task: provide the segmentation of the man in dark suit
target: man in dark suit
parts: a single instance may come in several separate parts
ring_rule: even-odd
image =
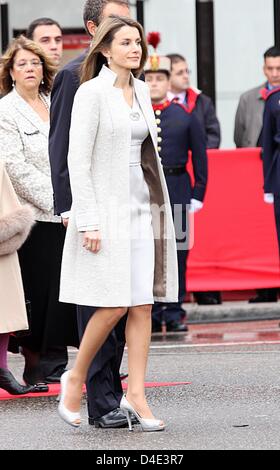
[[[54,194],[54,201],[55,213],[61,215],[65,226],[67,226],[72,200],[67,161],[71,115],[74,97],[80,83],[80,67],[86,56],[86,52],[68,64],[57,74],[52,91],[51,108],[51,123],[49,141],[49,148]],[[93,424],[97,427],[110,428],[122,427],[127,425],[126,417],[118,407],[122,396],[122,389],[119,371],[125,343],[125,319],[120,322],[101,348],[91,366],[87,380],[89,424]],[[96,29],[102,19],[111,15],[129,16],[128,0],[87,0],[84,7],[84,22],[89,35],[93,37]],[[93,313],[92,307],[78,306],[78,325],[81,338],[87,324]]]
[[[274,210],[278,242],[280,253],[280,159],[280,86],[270,92],[266,99],[262,134],[263,146],[263,159],[264,181],[264,200],[268,203],[274,203]]]
[[[206,189],[207,177],[207,160],[205,135],[203,129],[194,113],[189,113],[183,105],[167,100],[170,76],[171,64],[170,58],[154,55],[147,63],[145,69],[146,82],[149,86],[158,130],[158,151],[161,158],[168,188],[173,215],[177,244],[177,251],[179,282],[179,289],[178,302],[166,304],[156,303],[153,308],[153,332],[161,331],[161,322],[165,322],[167,331],[180,332],[187,331],[187,326],[180,320],[186,315],[182,306],[186,293],[186,264],[188,252],[190,247],[189,232],[189,211],[193,213],[203,208],[203,201]],[[192,150],[192,161],[194,173],[194,185],[192,186],[189,174],[185,168],[189,158],[188,151]]]
[[[266,99],[273,89],[279,88],[280,82],[280,48],[273,46],[264,52],[264,60],[263,71],[267,81],[255,88],[249,90],[242,94],[238,106],[235,119],[234,140],[237,147],[262,147],[262,137],[263,117]],[[257,290],[257,295],[250,299],[248,303],[277,302],[278,298],[278,288],[263,288]]]
[[[170,89],[168,95],[168,99],[171,101],[178,101],[181,105],[185,106],[189,113],[194,113],[198,119],[204,132],[206,140],[206,145],[208,149],[215,149],[219,148],[221,139],[220,126],[219,122],[217,118],[214,106],[210,98],[202,92],[194,87],[191,86],[190,81],[190,70],[186,59],[181,54],[168,54],[167,57],[169,57],[171,61],[171,70]],[[194,295],[198,304],[221,304],[221,297],[220,292],[196,292]]]

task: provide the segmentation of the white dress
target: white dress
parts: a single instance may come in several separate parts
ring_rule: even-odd
[[[152,226],[152,217],[150,207],[150,196],[148,186],[145,180],[141,164],[141,147],[149,132],[147,124],[135,95],[134,96],[132,108],[127,104],[131,125],[130,172],[131,232],[131,306],[150,304],[154,303],[153,289],[155,256],[154,251],[154,238]]]

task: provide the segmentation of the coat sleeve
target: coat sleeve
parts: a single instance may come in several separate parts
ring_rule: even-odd
[[[43,173],[35,166],[31,163],[26,161],[23,144],[18,127],[12,118],[5,112],[0,112],[0,158],[5,164],[6,169],[17,195],[29,203],[43,211],[50,212],[53,207],[51,179]]]
[[[207,102],[205,99],[206,108],[204,116],[206,135],[207,133],[207,149],[217,149],[220,147],[221,137],[220,123],[216,115],[216,112],[213,104],[210,98],[207,97]]]
[[[190,148],[192,151],[192,163],[194,174],[195,182],[194,187],[192,193],[192,198],[203,201],[205,194],[207,182],[208,174],[208,168],[206,148],[204,133],[200,123],[196,115],[192,113],[190,116],[191,120],[189,130]]]
[[[235,117],[234,137],[234,141],[237,148],[239,148],[244,147],[244,136],[245,124],[244,119],[246,115],[246,106],[245,99],[241,96],[238,106]]]
[[[75,76],[73,71],[63,70],[57,74],[54,84],[51,97],[50,123],[49,144],[49,152],[54,198],[54,210],[57,215],[70,210],[72,203],[72,196],[71,192],[67,159],[69,146],[69,135],[71,119],[71,115],[74,98],[79,85],[78,80]]]
[[[263,162],[264,184],[264,193],[274,193],[275,188],[271,186],[271,172],[275,150],[277,149],[277,142],[275,141],[276,131],[276,124],[275,119],[273,113],[273,109],[271,105],[271,100],[268,100],[265,105],[264,117],[263,122],[263,153],[262,157]]]
[[[79,88],[75,97],[73,106],[70,133],[68,161],[69,173],[73,199],[73,206],[78,230],[83,231],[87,229],[99,229],[99,213],[92,179],[93,151],[99,124],[99,96],[98,91],[92,89],[88,90],[88,82]]]

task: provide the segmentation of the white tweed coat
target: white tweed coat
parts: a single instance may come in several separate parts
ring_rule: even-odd
[[[21,203],[26,204],[34,210],[36,221],[51,222],[61,222],[60,217],[54,216],[53,207],[53,190],[51,180],[51,175],[48,151],[48,145],[49,123],[42,121],[40,117],[24,99],[14,90],[0,100],[0,158],[5,164],[6,169],[19,199]],[[43,96],[47,103],[49,102],[49,97]]]
[[[62,263],[60,301],[84,305],[102,307],[131,306],[130,209],[129,164],[131,138],[131,124],[122,90],[113,86],[117,75],[104,65],[99,76],[83,84],[77,91],[73,105],[68,160],[73,202],[65,243]],[[142,145],[141,161],[145,179],[149,187],[155,244],[154,300],[164,302],[175,302],[178,298],[178,279],[176,243],[168,192],[162,167],[157,151],[157,130],[148,87],[145,83],[132,77],[135,92],[150,131],[149,135]],[[83,246],[83,231],[95,228],[101,230],[101,251],[97,254],[90,253]],[[159,215],[158,207],[162,207]]]

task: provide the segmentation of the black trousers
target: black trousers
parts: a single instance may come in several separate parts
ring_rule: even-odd
[[[59,302],[59,291],[62,254],[66,230],[61,223],[37,222],[26,241],[20,249],[18,253],[22,276],[25,295],[25,299],[31,301],[31,335],[18,340],[18,344],[27,348],[31,351],[35,353],[45,354],[49,348],[64,347],[65,351],[67,346],[79,346],[76,312],[76,306],[69,304]]]
[[[186,265],[189,252],[189,239],[188,216],[187,211],[182,211],[176,222],[173,210],[173,217],[175,224],[175,228],[177,247],[178,274],[179,286],[178,303],[162,303],[156,302],[153,307],[152,312],[152,319],[155,324],[159,324],[164,320],[167,324],[173,322],[180,322],[181,318],[185,316],[185,312],[182,307],[186,294]]]
[[[120,321],[113,331],[111,332],[93,360],[89,370],[86,385],[87,389],[88,409],[89,417],[95,419],[100,417],[119,407],[119,404],[123,394],[119,371],[123,355],[125,343],[125,329],[127,315],[120,320]],[[81,340],[88,322],[96,310],[94,307],[82,306],[77,306],[78,326],[79,334]]]

